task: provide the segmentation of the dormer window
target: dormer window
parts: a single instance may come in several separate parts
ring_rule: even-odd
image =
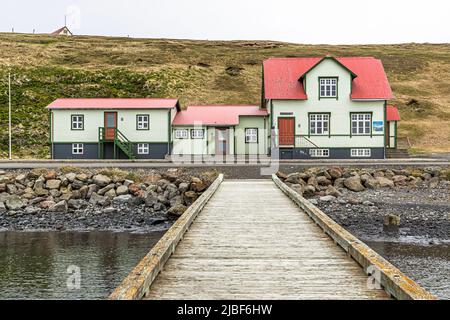
[[[337,86],[338,80],[336,77],[330,77],[322,78],[323,77],[319,78],[319,98],[337,98],[338,90]]]

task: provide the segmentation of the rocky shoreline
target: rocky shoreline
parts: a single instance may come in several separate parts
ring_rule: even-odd
[[[117,169],[89,170],[74,168],[63,168],[58,171],[43,169],[8,171],[0,171],[0,230],[158,230],[168,228],[209,186],[217,176],[217,172],[204,172],[193,175],[183,169],[125,171]]]
[[[281,172],[277,173],[292,189],[301,194],[341,225],[360,239],[370,241],[418,242],[424,244],[444,243],[450,241],[450,172],[449,168],[434,167],[397,170],[393,169],[321,168],[313,168],[287,175]]]

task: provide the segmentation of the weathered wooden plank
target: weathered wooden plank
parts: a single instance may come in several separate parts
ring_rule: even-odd
[[[360,267],[339,247],[303,212],[269,180],[245,181],[224,181],[206,205],[180,243],[162,271],[152,284],[146,298],[151,299],[384,299],[389,298],[384,291],[372,289],[367,286],[367,277]]]

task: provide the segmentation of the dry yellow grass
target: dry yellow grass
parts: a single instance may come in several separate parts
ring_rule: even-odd
[[[47,104],[60,97],[179,97],[182,104],[231,103],[244,103],[259,104],[261,95],[261,62],[269,57],[314,56],[332,55],[337,56],[373,56],[382,60],[396,97],[391,103],[398,104],[403,121],[399,125],[400,137],[408,136],[416,149],[428,151],[450,152],[450,45],[416,44],[339,46],[323,45],[305,45],[267,41],[207,41],[97,37],[57,37],[45,35],[0,34],[0,157],[6,156],[7,146],[6,75],[9,70],[14,73],[14,154],[19,157],[48,157],[48,125],[47,114],[44,109]]]

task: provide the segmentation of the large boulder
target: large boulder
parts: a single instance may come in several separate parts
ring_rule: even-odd
[[[317,176],[316,180],[317,180],[318,185],[324,186],[328,186],[332,184],[332,182],[324,175],[320,176]]]
[[[189,190],[189,184],[185,182],[181,182],[178,187],[178,189],[180,193],[181,194],[182,194],[187,191]]]
[[[285,183],[298,184],[304,185],[306,184],[304,180],[300,177],[300,173],[296,172],[297,173],[292,173],[287,175],[285,181]]]
[[[111,179],[107,176],[100,174],[93,176],[93,183],[100,187],[104,187],[110,184],[111,183]],[[80,180],[79,178],[78,180]]]
[[[76,175],[76,179],[83,182],[87,182],[89,178],[90,177],[86,174],[84,173],[80,173]],[[103,177],[105,177],[104,175]]]
[[[110,202],[108,197],[107,196],[103,196],[99,195],[95,192],[91,195],[89,202],[90,203],[93,205],[97,205],[104,206],[109,204]]]
[[[67,212],[68,210],[68,205],[67,201],[63,200],[60,201],[49,208],[49,211],[52,212]]]
[[[87,206],[87,204],[85,200],[79,199],[72,199],[68,200],[68,206],[69,208],[77,210],[83,208]]]
[[[327,195],[330,195],[335,197],[339,197],[342,196],[342,193],[336,189],[336,188],[331,185],[329,185],[325,191],[326,196]]]
[[[127,195],[128,193],[128,187],[124,185],[120,185],[122,186],[117,187],[116,192],[118,196],[123,195]]]
[[[131,200],[132,196],[133,195],[127,194],[123,194],[118,196],[114,198],[113,197],[112,203],[115,205],[122,205],[126,204]]]
[[[394,182],[391,180],[385,177],[378,176],[376,179],[379,184],[380,187],[385,188],[383,187],[388,187],[393,188],[394,186]]]
[[[303,189],[303,196],[306,198],[310,198],[314,196],[316,191],[315,187],[311,185],[306,185]]]
[[[7,196],[5,203],[6,208],[10,210],[17,210],[23,208],[27,205],[28,201],[26,199],[22,199],[22,198],[16,195],[12,195],[8,197]]]
[[[27,178],[25,174],[20,174],[15,177],[15,181],[20,184],[25,185],[26,179]]]
[[[328,169],[328,172],[332,179],[337,179],[342,177],[342,172],[340,168],[332,168]]]
[[[65,176],[71,184],[75,179],[76,177],[76,174],[72,172],[68,173]]]
[[[380,185],[377,179],[371,178],[368,179],[364,181],[364,186],[367,188],[371,189],[375,189],[379,187]]]
[[[61,181],[57,179],[50,179],[52,180],[47,180],[46,185],[47,189],[59,189],[61,185]]]
[[[344,181],[344,186],[350,190],[352,191],[359,192],[365,190],[365,187],[362,185],[361,180],[359,176],[351,176],[353,177],[346,178]]]
[[[200,192],[204,191],[207,187],[201,179],[197,177],[192,177],[191,180],[191,188],[193,191]]]
[[[170,215],[177,216],[179,217],[180,216],[187,210],[187,207],[181,204],[177,204],[169,209],[167,213]]]
[[[99,195],[103,195],[102,196],[106,194],[109,191],[114,189],[115,188],[115,184],[108,184],[108,185],[104,187],[97,191],[98,196]]]

